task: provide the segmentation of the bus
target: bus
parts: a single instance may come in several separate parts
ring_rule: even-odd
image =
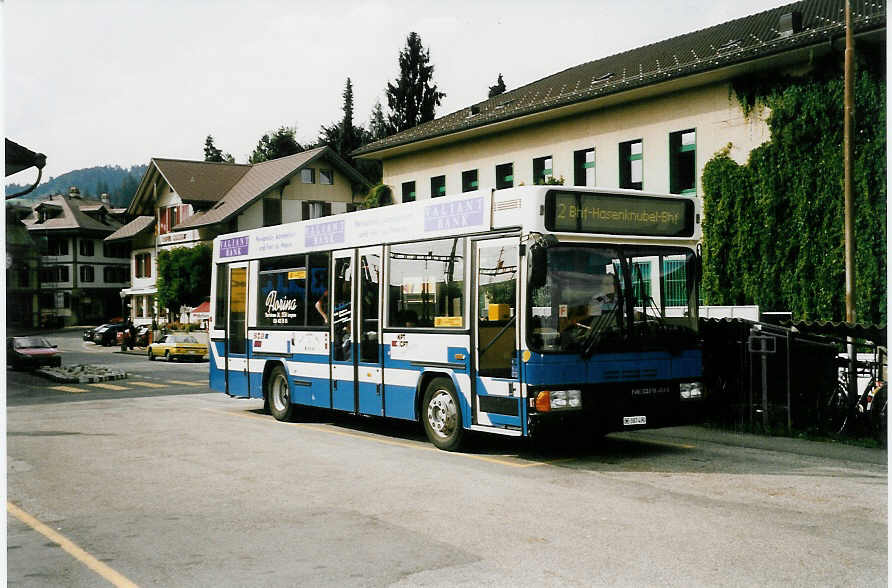
[[[470,430],[519,437],[540,435],[552,427],[573,427],[599,436],[608,432],[668,426],[692,421],[702,400],[702,358],[698,329],[700,209],[696,198],[619,189],[533,186],[467,193],[220,235],[214,240],[211,309],[209,329],[210,387],[233,397],[261,399],[276,420],[291,421],[302,407],[317,407],[354,414],[420,421],[430,441],[441,450],[458,450]]]

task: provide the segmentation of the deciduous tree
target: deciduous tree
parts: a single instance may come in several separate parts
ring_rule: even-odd
[[[157,284],[159,305],[176,314],[183,305],[196,306],[209,295],[210,289],[212,252],[211,247],[205,244],[201,244],[194,247],[182,247],[159,251],[158,260],[158,277]]]
[[[298,143],[295,137],[297,128],[282,126],[275,131],[271,131],[263,135],[249,158],[249,163],[258,163],[283,157],[301,152],[305,149]]]

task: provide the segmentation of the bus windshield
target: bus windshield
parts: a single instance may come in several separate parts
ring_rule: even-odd
[[[527,339],[531,349],[540,352],[571,352],[588,356],[597,352],[673,349],[696,343],[697,317],[697,299],[694,268],[695,256],[691,250],[676,247],[598,245],[560,245],[548,247],[542,254],[529,256],[529,277]]]

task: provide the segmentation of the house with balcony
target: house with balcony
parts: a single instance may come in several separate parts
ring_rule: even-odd
[[[22,221],[39,254],[37,272],[37,322],[41,325],[66,326],[80,324],[94,324],[121,316],[120,290],[129,284],[128,267],[130,252],[128,243],[107,243],[103,240],[122,226],[123,210],[111,208],[108,198],[96,199],[82,196],[77,188],[72,187],[68,194],[53,195],[35,204],[30,212]],[[35,313],[33,303],[29,311]]]
[[[159,309],[157,303],[158,253],[163,250],[208,243],[219,234],[353,211],[368,188],[367,180],[328,146],[256,164],[223,163],[160,158],[152,159],[126,212],[132,220],[105,239],[105,243],[128,243],[131,252],[130,285],[120,291],[129,306],[129,315],[135,324],[148,324],[155,320],[162,321],[169,311],[178,316],[181,309]]]

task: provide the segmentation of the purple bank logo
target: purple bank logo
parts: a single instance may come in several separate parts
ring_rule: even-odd
[[[483,197],[453,202],[445,202],[429,205],[425,208],[424,219],[424,228],[425,232],[448,230],[483,224]]]
[[[343,243],[345,239],[345,220],[334,221],[307,226],[305,232],[305,247],[311,247],[333,244]]]
[[[247,255],[249,250],[249,237],[245,236],[220,240],[220,246],[219,257],[222,258]]]

